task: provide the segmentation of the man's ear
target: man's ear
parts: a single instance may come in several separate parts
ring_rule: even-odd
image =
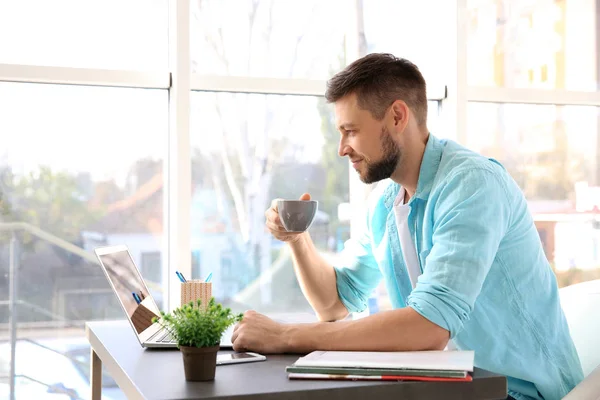
[[[403,131],[406,127],[411,116],[410,110],[408,106],[404,101],[400,100],[396,100],[392,104],[390,108],[391,115],[395,129],[398,131]]]

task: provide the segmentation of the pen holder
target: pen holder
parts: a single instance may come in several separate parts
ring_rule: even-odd
[[[190,280],[192,281],[182,282],[181,285],[181,305],[187,304],[192,301],[195,303],[199,299],[201,300],[201,304],[202,308],[206,308],[212,296],[212,283],[198,280]]]

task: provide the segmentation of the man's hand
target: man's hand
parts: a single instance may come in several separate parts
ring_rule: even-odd
[[[232,338],[234,351],[254,351],[265,354],[284,353],[309,353],[315,350],[360,351],[407,351],[440,350],[445,349],[450,336],[449,331],[428,320],[410,307],[381,312],[359,320],[349,321],[307,323],[299,324],[280,324],[261,314],[251,311],[246,312],[242,320],[235,328]]]
[[[286,329],[284,325],[274,321],[266,316],[253,311],[245,312],[242,320],[235,326],[232,338],[233,347],[235,351],[254,351],[261,354],[266,354],[283,353],[288,350]]]
[[[284,242],[293,242],[299,239],[303,232],[294,232],[290,233],[284,228],[279,215],[278,208],[277,204],[279,199],[274,199],[271,204],[270,208],[266,210],[265,214],[266,220],[266,226],[270,233],[277,239]],[[310,194],[304,193],[300,198],[300,200],[310,200],[311,198]]]

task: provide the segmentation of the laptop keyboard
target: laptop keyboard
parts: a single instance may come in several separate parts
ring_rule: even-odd
[[[159,337],[158,341],[165,343],[169,343],[176,342],[168,330],[164,335],[161,335],[161,337]]]
[[[151,341],[157,343],[176,343],[176,341],[172,336],[169,331],[164,330],[159,332],[154,336],[156,337],[151,338]]]
[[[161,330],[154,335],[150,340],[155,343],[176,343],[176,340],[172,336],[170,332],[166,330]],[[233,327],[229,327],[223,336],[225,340],[221,340],[221,345],[231,346],[231,342],[230,339],[232,335],[233,331]]]

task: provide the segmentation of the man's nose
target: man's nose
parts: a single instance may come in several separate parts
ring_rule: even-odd
[[[350,148],[344,141],[345,140],[341,139],[339,144],[338,151],[338,155],[341,157],[343,157],[351,153]]]

